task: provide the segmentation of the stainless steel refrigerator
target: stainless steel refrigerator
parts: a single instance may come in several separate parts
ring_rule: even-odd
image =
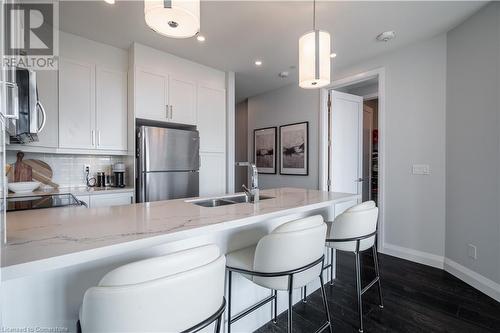
[[[147,126],[138,126],[137,131],[137,166],[138,170],[136,182],[137,186],[137,202],[148,202],[199,196],[199,133],[195,130],[176,129]]]

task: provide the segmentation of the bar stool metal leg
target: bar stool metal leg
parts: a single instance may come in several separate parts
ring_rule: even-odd
[[[334,284],[333,280],[334,280],[333,276],[334,272],[333,273],[334,256],[334,249],[332,248],[330,248],[330,281],[330,285],[332,285]]]
[[[303,289],[303,296],[302,301],[303,303],[307,303],[307,298],[306,300],[307,294],[307,286],[304,286]]]
[[[329,326],[329,332],[332,333],[333,333],[332,324],[329,311],[324,284],[322,272],[320,274],[320,282],[322,295],[323,303],[325,309],[327,321]]]
[[[293,275],[290,275],[289,277],[288,288],[288,319],[287,332],[290,333],[292,332],[292,312],[293,302],[292,298],[293,294]]]
[[[232,273],[229,269],[228,274],[228,309],[227,313],[228,323],[228,328],[227,333],[230,333],[231,331],[231,305],[232,297],[231,293],[232,293],[231,289],[232,285]]]
[[[273,291],[274,299],[274,304],[273,309],[274,307],[273,319],[273,323],[276,324],[277,322],[277,290],[275,290]]]
[[[380,302],[379,307],[382,308],[384,307],[383,304],[382,292],[381,285],[378,260],[378,255],[376,247],[376,245],[372,246],[373,252],[374,264],[376,276],[378,279],[378,284],[379,302]]]
[[[222,315],[222,313],[217,319],[215,323],[214,333],[220,333],[221,329]]]
[[[360,259],[360,252],[356,250],[355,254],[356,268],[356,278],[357,298],[358,302],[359,322],[360,325],[359,332],[363,332],[363,323],[362,302],[362,293],[361,280]],[[359,244],[358,247],[359,249]]]

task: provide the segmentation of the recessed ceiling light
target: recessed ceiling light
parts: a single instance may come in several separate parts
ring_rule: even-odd
[[[261,66],[262,65],[262,61],[260,60],[256,60],[255,63],[256,66]]]
[[[386,31],[381,33],[375,38],[379,41],[387,42],[395,38],[395,31]]]
[[[115,0],[104,0],[106,3],[111,4],[115,4]]]
[[[204,42],[206,39],[203,35],[199,35],[195,38],[200,42]]]
[[[330,56],[330,58],[334,58],[338,55],[335,53],[331,53]]]

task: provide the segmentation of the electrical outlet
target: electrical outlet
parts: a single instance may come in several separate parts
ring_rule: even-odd
[[[477,258],[477,248],[476,246],[472,244],[468,244],[468,256],[473,259],[476,260]]]
[[[90,173],[90,165],[86,164],[84,166],[84,173]]]

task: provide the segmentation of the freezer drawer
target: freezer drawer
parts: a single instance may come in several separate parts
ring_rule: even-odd
[[[141,142],[139,160],[141,172],[164,171],[187,171],[199,169],[199,136],[197,131],[141,126],[139,132],[139,142]]]
[[[139,198],[140,202],[148,202],[184,198],[199,196],[199,173],[190,171],[191,172],[157,172],[143,173],[142,178],[144,186],[140,186]]]

